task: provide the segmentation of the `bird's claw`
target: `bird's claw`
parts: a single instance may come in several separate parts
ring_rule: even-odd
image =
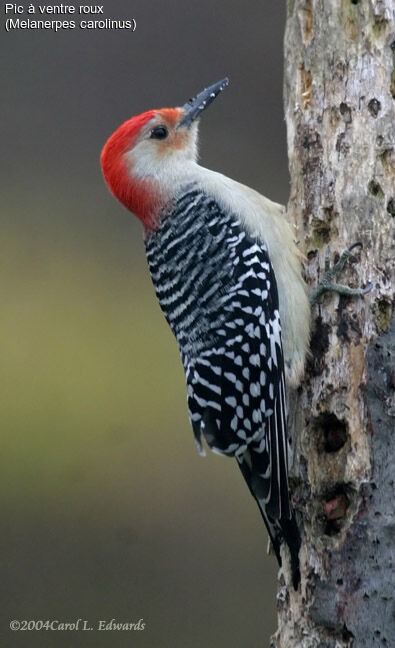
[[[355,242],[344,251],[337,262],[331,268],[330,263],[330,249],[328,245],[325,255],[325,270],[323,279],[319,283],[317,287],[310,293],[309,300],[311,305],[318,303],[322,295],[326,292],[330,291],[350,297],[359,296],[363,296],[372,290],[373,286],[371,282],[364,288],[354,289],[344,285],[334,283],[333,280],[342,270],[353,249],[357,247],[363,248],[363,244],[360,242]]]

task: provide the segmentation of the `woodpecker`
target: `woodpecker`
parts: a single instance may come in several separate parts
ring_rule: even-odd
[[[204,455],[202,437],[213,452],[235,458],[264,519],[278,561],[281,566],[280,546],[283,540],[289,546],[293,586],[298,587],[300,536],[289,494],[286,386],[296,386],[301,378],[309,340],[310,308],[305,284],[301,272],[301,257],[284,214],[284,208],[253,190],[223,175],[200,166],[197,161],[198,122],[201,115],[228,83],[227,77],[202,91],[181,107],[152,110],[133,117],[121,125],[107,141],[102,151],[101,162],[104,178],[114,196],[141,220],[149,269],[160,306],[177,340],[186,377],[188,411],[198,449]]]

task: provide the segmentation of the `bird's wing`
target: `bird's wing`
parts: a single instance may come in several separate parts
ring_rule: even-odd
[[[222,326],[216,330],[215,343],[187,362],[186,367],[189,411],[197,442],[201,448],[201,432],[212,451],[237,457],[240,463],[249,457],[250,487],[254,495],[274,519],[289,515],[287,472],[287,454],[286,409],[283,360],[277,290],[273,270],[264,244],[252,239],[243,231],[239,231],[233,246],[233,273],[231,285],[227,289],[225,305],[226,316]],[[232,232],[235,239],[235,228]]]

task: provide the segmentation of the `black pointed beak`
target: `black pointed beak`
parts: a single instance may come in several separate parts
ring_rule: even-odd
[[[200,115],[214,100],[229,83],[229,79],[227,77],[223,79],[205,89],[187,102],[182,108],[185,112],[185,115],[179,123],[177,128],[184,126],[189,127]]]

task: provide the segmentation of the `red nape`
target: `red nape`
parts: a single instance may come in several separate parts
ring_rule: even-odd
[[[159,198],[152,183],[148,181],[141,181],[135,182],[128,171],[124,154],[132,148],[143,126],[155,116],[155,112],[151,110],[130,119],[120,126],[107,141],[102,151],[101,158],[102,173],[110,190],[117,199],[140,219],[146,227],[153,229],[155,216],[159,206]]]

